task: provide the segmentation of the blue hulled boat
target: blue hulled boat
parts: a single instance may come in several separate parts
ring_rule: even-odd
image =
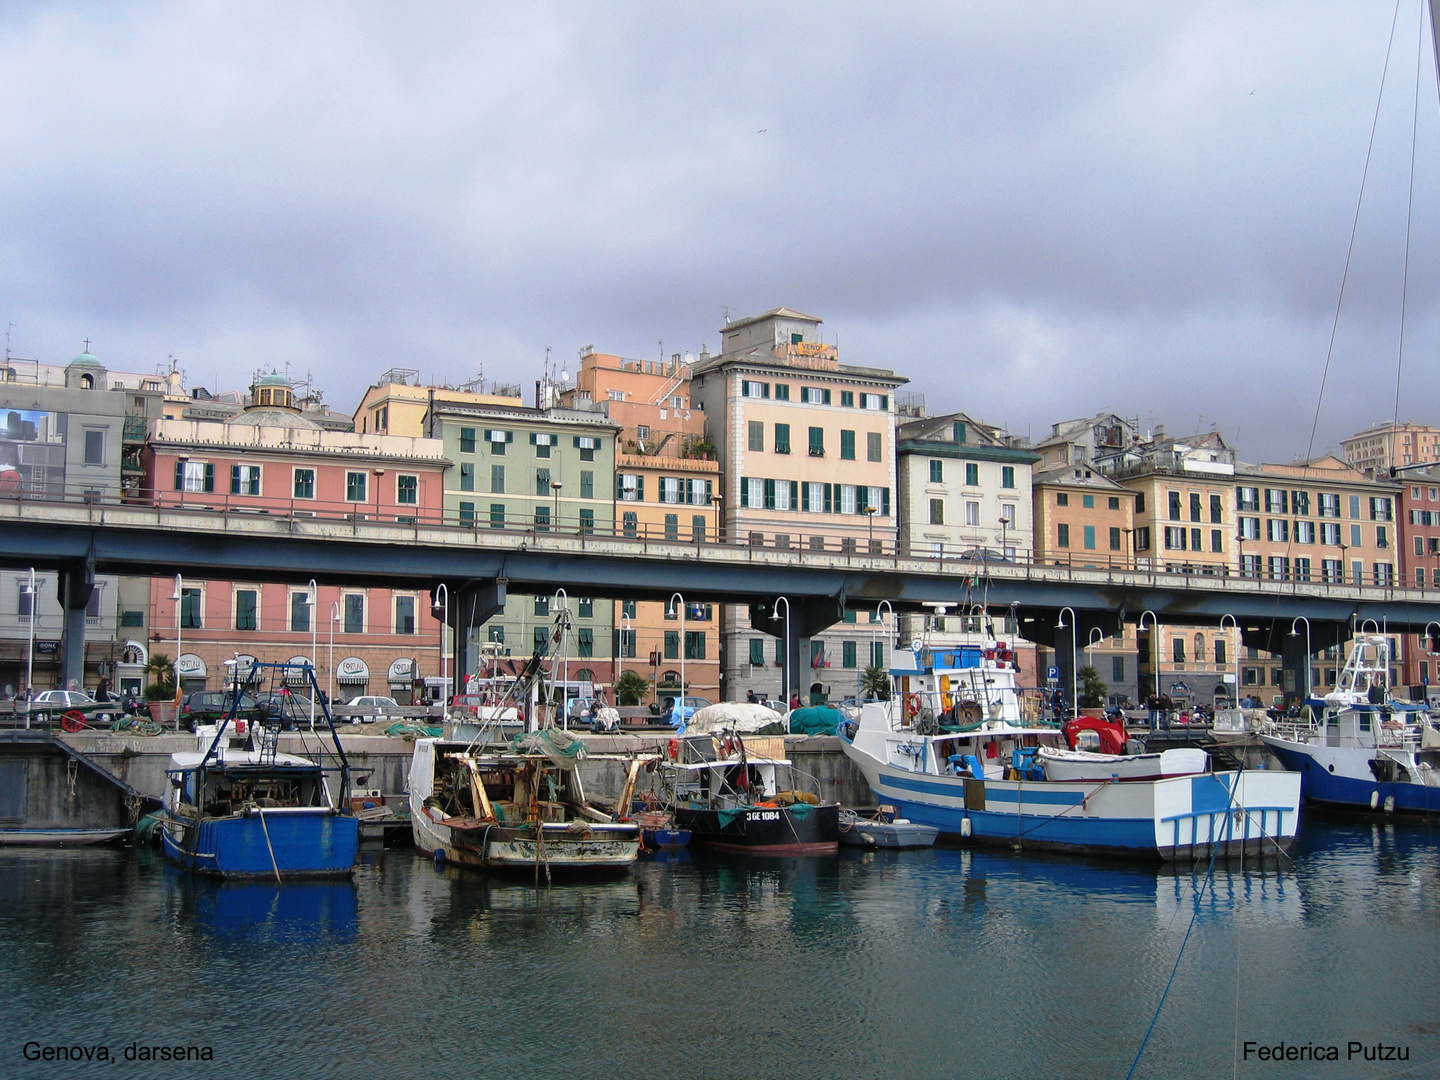
[[[234,709],[218,724],[197,729],[199,749],[171,755],[165,812],[160,831],[165,856],[193,872],[232,878],[273,878],[278,881],[294,878],[343,876],[350,873],[358,851],[359,821],[348,809],[349,767],[326,709],[325,713],[338,763],[329,766],[276,750],[280,726],[257,724],[247,730],[245,722],[233,719]],[[334,794],[327,782],[327,773],[337,780]],[[306,665],[313,691],[313,671]],[[285,668],[299,665],[255,665]]]
[[[1287,770],[1300,774],[1302,796],[1306,802],[1352,811],[1431,817],[1440,816],[1440,733],[1426,707],[1394,700],[1391,694],[1389,640],[1380,634],[1357,637],[1335,691],[1321,699],[1309,699],[1302,719],[1270,724],[1260,738]]]

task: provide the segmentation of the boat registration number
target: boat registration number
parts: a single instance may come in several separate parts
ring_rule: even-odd
[[[775,821],[780,819],[781,815],[779,811],[753,811],[747,813],[747,820],[754,821]]]

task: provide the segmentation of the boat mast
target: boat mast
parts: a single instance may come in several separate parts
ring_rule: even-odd
[[[1437,80],[1436,84],[1437,94],[1440,94],[1440,26],[1436,26],[1440,21],[1440,0],[1430,0],[1428,5],[1430,12],[1432,36],[1432,55],[1435,62]]]

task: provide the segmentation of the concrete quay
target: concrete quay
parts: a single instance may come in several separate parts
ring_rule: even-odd
[[[188,733],[168,733],[150,737],[84,729],[76,733],[56,733],[58,738],[84,755],[129,788],[158,799],[164,798],[170,754],[197,749],[197,737]],[[397,810],[404,805],[413,744],[408,740],[382,735],[341,733],[340,740],[352,768],[352,787],[380,791]],[[822,798],[849,806],[871,806],[875,801],[863,776],[842,752],[840,739],[833,736],[785,736],[787,752],[796,769],[816,777]],[[671,735],[658,733],[578,734],[593,757],[581,764],[581,777],[587,792],[601,799],[612,799],[619,793],[625,770],[623,762],[597,756],[663,753]],[[330,748],[329,739],[306,732],[282,733],[278,747],[279,751],[319,760],[321,747]]]

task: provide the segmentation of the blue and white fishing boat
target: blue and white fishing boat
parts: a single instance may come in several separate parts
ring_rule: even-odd
[[[901,692],[889,702],[866,702],[859,719],[841,726],[845,753],[861,770],[877,797],[909,820],[937,828],[942,836],[1005,846],[1174,860],[1274,853],[1290,845],[1299,823],[1299,778],[1281,771],[1209,771],[1209,759],[1162,761],[1160,754],[1090,754],[1074,751],[1050,756],[1062,765],[1067,779],[1052,779],[1041,750],[1066,750],[1060,728],[1042,720],[1016,683],[1017,665],[1004,643],[932,652],[919,642],[908,652],[897,650],[890,674]]]
[[[165,856],[193,872],[231,878],[273,878],[277,881],[298,878],[341,876],[350,874],[358,851],[359,821],[349,810],[349,767],[326,706],[322,706],[338,763],[331,766],[276,750],[280,727],[257,724],[247,730],[244,720],[235,720],[233,702],[241,696],[238,677],[229,717],[197,729],[198,749],[171,755],[165,810],[159,829]],[[326,780],[332,773],[337,787],[333,794]],[[315,692],[313,670],[304,666]],[[300,665],[256,665],[283,669]]]
[[[1260,738],[1286,768],[1300,775],[1302,796],[1307,802],[1363,812],[1428,816],[1440,815],[1440,732],[1424,706],[1395,701],[1391,693],[1389,640],[1380,634],[1357,637],[1334,691],[1321,699],[1309,699],[1300,720],[1273,722]]]

